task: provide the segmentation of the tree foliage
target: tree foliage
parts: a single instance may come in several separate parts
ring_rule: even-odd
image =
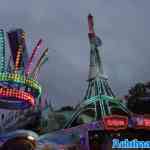
[[[61,110],[58,111],[73,111],[75,109],[71,106],[65,106],[59,109]]]
[[[129,92],[127,100],[127,105],[130,110],[135,113],[138,113],[142,114],[146,113],[150,113],[150,108],[149,110],[150,106],[150,83],[145,83],[147,84],[141,83],[137,83],[136,85],[129,90]]]

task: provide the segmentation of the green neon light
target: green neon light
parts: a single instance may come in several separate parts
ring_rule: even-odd
[[[4,36],[4,32],[1,28],[0,33],[0,72],[4,72],[5,68],[5,43]]]
[[[88,99],[84,102],[84,105],[90,104],[91,102],[95,102],[99,100],[107,101],[111,101],[111,102],[119,104],[119,103],[118,99],[110,96],[102,95],[97,95],[99,96],[94,96]]]

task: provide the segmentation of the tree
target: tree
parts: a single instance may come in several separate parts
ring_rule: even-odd
[[[130,89],[127,97],[127,106],[132,112],[137,113],[143,114],[146,113],[150,113],[150,108],[149,110],[150,104],[150,94],[149,90],[150,88],[150,84],[139,83],[138,82],[135,86]]]
[[[136,85],[129,90],[129,94],[132,96],[137,96],[135,97],[140,96],[144,96],[145,92],[146,92],[146,88],[144,84],[142,83],[137,83]]]
[[[71,106],[65,106],[59,109],[61,110],[58,111],[73,111],[75,109]]]

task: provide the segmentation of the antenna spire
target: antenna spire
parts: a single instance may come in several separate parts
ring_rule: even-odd
[[[94,22],[93,17],[90,13],[88,16],[88,21],[89,33],[93,35],[94,36],[95,36],[94,27]]]

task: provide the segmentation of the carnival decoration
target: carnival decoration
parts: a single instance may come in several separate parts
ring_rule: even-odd
[[[41,44],[42,43],[42,39],[40,39],[37,44],[36,47],[32,50],[32,54],[27,63],[27,66],[25,72],[26,75],[29,75],[30,72],[29,71],[30,67],[32,63],[32,61],[35,55],[37,50]]]
[[[39,59],[39,60],[35,66],[31,74],[32,74],[33,77],[37,77],[37,73],[39,72],[42,65],[45,64],[45,63],[48,59],[47,55],[48,51],[48,48],[44,50]]]
[[[0,108],[7,109],[25,109],[30,107],[34,107],[36,103],[36,100],[40,99],[42,92],[42,88],[40,84],[34,77],[31,72],[33,72],[31,69],[31,65],[36,52],[42,42],[41,38],[34,49],[33,49],[30,57],[28,57],[25,40],[25,33],[22,29],[18,29],[7,32],[9,44],[11,52],[11,56],[10,56],[8,61],[8,65],[6,67],[6,59],[7,59],[5,55],[6,51],[5,50],[5,39],[4,30],[1,29],[0,32]],[[44,56],[38,60],[37,61],[37,62],[42,61],[43,63]],[[35,70],[39,70],[37,68],[41,65],[37,65]]]

